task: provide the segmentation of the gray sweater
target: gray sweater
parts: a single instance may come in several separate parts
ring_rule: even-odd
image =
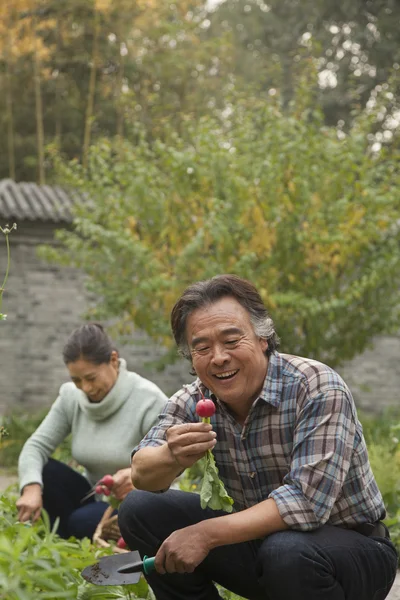
[[[38,483],[42,486],[42,470],[48,459],[58,445],[65,439],[68,434],[72,432],[72,457],[85,468],[85,474],[92,485],[107,473],[114,474],[117,470],[130,467],[130,455],[132,450],[156,422],[165,405],[167,398],[155,384],[133,372],[127,371],[125,359],[120,359],[119,373],[115,385],[100,403],[91,403],[85,394],[71,382],[62,385],[58,396],[44,420],[24,445],[19,458],[19,475],[20,491],[29,483]]]

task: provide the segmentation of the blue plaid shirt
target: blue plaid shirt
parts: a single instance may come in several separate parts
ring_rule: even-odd
[[[259,398],[254,402],[243,426],[237,422],[225,404],[217,399],[198,380],[182,388],[168,401],[157,425],[152,428],[133,452],[147,446],[162,445],[166,440],[165,431],[173,425],[200,420],[195,411],[196,403],[201,397],[199,390],[216,402],[217,411],[210,421],[217,436],[217,443],[213,451],[220,475],[230,496],[234,499],[234,509],[239,512],[268,498],[274,498],[282,518],[290,528],[306,531],[315,529],[326,523],[350,527],[366,522],[374,522],[385,517],[384,504],[370,467],[365,441],[350,390],[338,374],[326,365],[313,360],[275,352],[270,356],[267,375]]]

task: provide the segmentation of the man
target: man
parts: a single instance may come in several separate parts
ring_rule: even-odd
[[[175,394],[168,402],[158,425],[154,426],[132,453],[132,480],[136,490],[129,494],[119,510],[121,532],[129,547],[149,556],[156,556],[156,572],[146,576],[158,600],[211,600],[220,598],[213,581],[248,599],[293,600],[383,600],[389,592],[396,573],[397,555],[381,520],[385,515],[384,505],[369,464],[364,438],[350,391],[337,373],[319,362],[277,352],[278,339],[273,324],[259,294],[251,283],[233,275],[221,275],[188,287],[174,307],[171,316],[172,330],[180,352],[190,360],[198,379]],[[198,495],[168,488],[177,475],[200,459],[208,450],[212,450],[222,479],[229,495],[234,499],[234,513],[201,509]],[[199,422],[194,408],[202,393],[212,398],[218,407],[210,425]]]

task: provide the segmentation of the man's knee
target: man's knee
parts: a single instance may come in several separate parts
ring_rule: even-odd
[[[321,554],[317,552],[316,548],[312,542],[309,534],[300,532],[290,531],[286,531],[273,534],[268,537],[262,545],[259,551],[257,559],[257,569],[261,578],[270,584],[274,581],[281,584],[283,580],[295,582],[307,578],[309,573],[315,574],[315,571],[321,568],[326,571],[327,576],[330,572],[329,564]]]
[[[148,513],[151,502],[151,498],[149,498],[150,493],[139,490],[132,490],[125,498],[122,502],[118,510],[118,520],[121,527],[129,524],[134,519],[143,519]]]
[[[121,533],[123,537],[131,549],[137,549],[146,553],[153,552],[159,547],[163,540],[162,535],[162,529],[160,521],[168,519],[168,515],[164,514],[162,507],[162,499],[158,498],[159,494],[138,490],[133,490],[127,496],[120,505],[118,512],[118,521]]]

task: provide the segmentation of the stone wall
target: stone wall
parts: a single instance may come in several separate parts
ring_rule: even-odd
[[[400,409],[400,334],[391,336],[381,336],[375,339],[373,345],[361,354],[337,369],[351,389],[355,399],[357,406],[368,412],[380,413],[387,408],[392,406]]]
[[[12,409],[33,411],[39,407],[50,405],[57,395],[60,384],[68,379],[68,374],[61,358],[62,347],[71,330],[82,322],[82,315],[88,304],[82,275],[73,269],[50,266],[38,259],[35,252],[38,243],[52,243],[54,228],[51,224],[29,223],[18,223],[18,230],[10,236],[12,259],[9,279],[3,301],[2,312],[9,314],[6,322],[0,322],[0,414]],[[368,411],[380,412],[388,406],[399,405],[400,369],[400,336],[382,337],[376,340],[374,347],[338,370],[352,389],[358,406]],[[147,365],[163,354],[163,350],[152,343],[142,334],[136,332],[128,346],[119,346],[120,354],[126,358],[129,368],[154,381],[169,395],[175,392],[182,384],[192,380],[187,363],[182,360],[161,372]],[[4,240],[0,238],[0,279],[4,273],[6,256]]]
[[[54,401],[61,383],[68,380],[68,373],[61,357],[62,348],[70,332],[82,322],[82,315],[87,307],[87,299],[82,275],[74,269],[50,265],[40,260],[35,253],[38,243],[51,243],[54,231],[53,225],[35,223],[18,223],[18,230],[10,235],[11,255],[11,265],[9,278],[3,298],[2,312],[7,314],[7,320],[0,322],[0,415],[10,409],[33,411],[42,406],[48,406]],[[147,366],[163,353],[141,333],[132,335],[132,345],[124,346],[117,345],[121,355],[127,360],[129,368],[154,381],[168,394],[174,393],[180,385],[193,379],[189,374],[188,364],[182,360],[161,372]],[[6,260],[6,251],[4,239],[0,237],[0,278],[4,275]]]

